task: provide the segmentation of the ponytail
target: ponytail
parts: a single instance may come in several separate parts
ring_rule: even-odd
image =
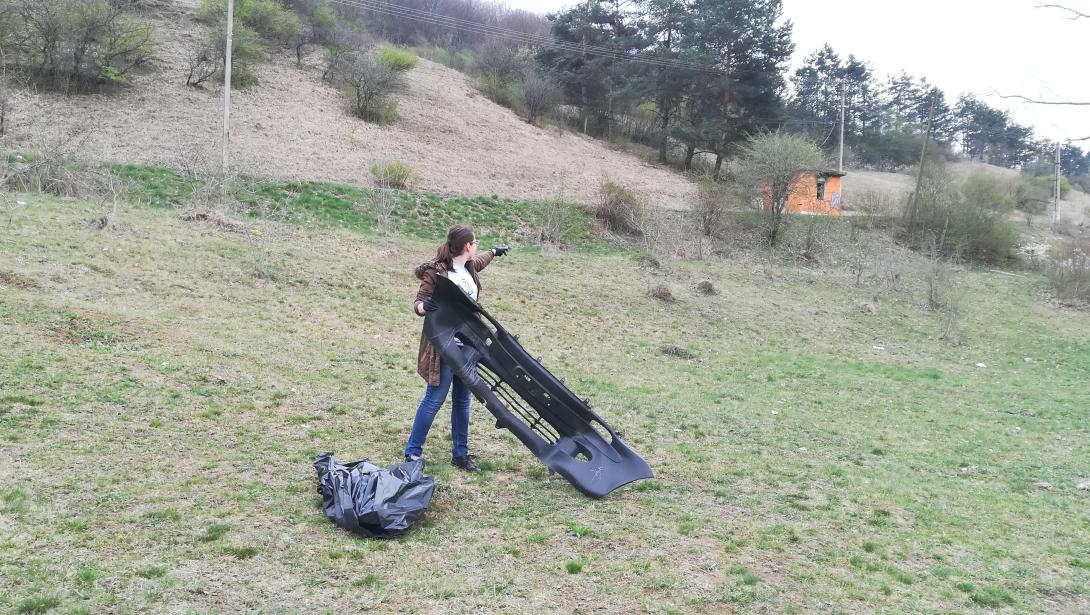
[[[445,263],[450,267],[453,257],[461,255],[464,250],[466,245],[470,243],[474,240],[474,233],[470,227],[463,225],[455,225],[448,230],[447,241],[440,245],[437,250],[435,261]]]

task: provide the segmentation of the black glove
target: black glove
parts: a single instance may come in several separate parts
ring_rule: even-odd
[[[496,246],[491,249],[494,251],[495,256],[504,256],[509,250],[508,246],[504,245],[499,245],[501,246]]]
[[[427,297],[422,303],[423,308],[425,312],[429,312],[437,310],[439,307],[437,303],[430,297]]]

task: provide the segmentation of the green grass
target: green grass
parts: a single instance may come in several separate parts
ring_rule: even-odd
[[[395,191],[396,206],[393,212],[393,231],[424,239],[444,238],[448,228],[455,224],[469,224],[475,229],[482,244],[517,242],[543,222],[544,202],[503,198],[496,195],[470,197],[423,192]],[[293,224],[342,229],[368,234],[376,232],[377,220],[370,206],[372,193],[370,189],[328,182],[267,181],[245,176],[232,187],[232,196],[250,216],[268,218]],[[138,202],[166,208],[179,208],[194,192],[196,179],[165,168],[107,163],[106,167],[131,182],[129,197]],[[562,234],[563,241],[570,246],[589,251],[613,251],[617,249],[597,239],[585,210],[574,203],[559,203],[568,212]]]
[[[45,595],[26,599],[19,603],[17,607],[16,612],[24,614],[44,614],[60,606],[61,600],[57,596]]]
[[[475,402],[470,446],[489,470],[476,476],[450,469],[447,414],[440,414],[424,451],[438,490],[422,525],[395,541],[364,540],[335,527],[322,516],[311,463],[318,452],[396,463],[423,388],[414,368],[420,321],[409,316],[413,266],[433,255],[437,236],[451,220],[476,219],[499,240],[517,237],[536,206],[499,199],[404,195],[417,226],[379,237],[364,213],[340,225],[357,193],[344,186],[268,182],[261,202],[282,204],[289,225],[270,224],[265,242],[205,224],[183,222],[174,207],[121,206],[117,228],[103,232],[87,226],[98,203],[31,196],[0,237],[0,270],[34,283],[5,286],[0,307],[0,612],[85,608],[90,612],[378,611],[416,612],[554,609],[568,613],[601,603],[618,612],[1087,612],[1090,608],[1090,513],[1076,483],[1089,477],[1090,315],[1043,302],[1047,282],[973,270],[963,275],[966,311],[957,347],[938,339],[943,317],[926,309],[924,263],[904,252],[904,290],[885,294],[877,315],[858,310],[874,291],[834,264],[797,266],[793,260],[670,262],[654,273],[614,247],[555,252],[518,247],[483,272],[482,303],[647,458],[657,477],[590,501],[543,467]],[[668,283],[677,301],[663,305],[645,291]],[[661,355],[667,344],[692,351],[690,361]],[[693,289],[705,279],[720,292],[706,297]]]

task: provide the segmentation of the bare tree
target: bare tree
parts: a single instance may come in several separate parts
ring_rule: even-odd
[[[336,21],[327,35],[327,39],[323,47],[324,51],[324,62],[325,66],[322,78],[331,82],[335,82],[360,54],[370,46],[368,39],[364,33],[343,21]]]
[[[215,37],[208,37],[197,47],[191,52],[188,58],[189,69],[186,84],[193,87],[202,87],[203,83],[217,74],[223,61],[223,50],[215,44]]]
[[[528,70],[520,82],[520,88],[527,115],[526,121],[531,124],[535,124],[537,120],[551,112],[562,99],[562,91],[559,85],[552,80],[539,74],[536,70]]]
[[[996,93],[997,97],[1008,99],[1018,99],[1032,104],[1062,106],[1090,106],[1090,101],[1078,101],[1046,100],[1028,97],[1020,94],[1004,94]],[[1069,20],[1076,21],[1082,18],[1090,19],[1090,14],[1061,4],[1047,4],[1037,3],[1036,8],[1051,9],[1055,9],[1069,13]],[[1076,142],[1090,140],[1090,136],[1073,139],[1068,140],[1072,142]]]
[[[695,221],[699,229],[700,235],[709,237],[715,236],[719,231],[725,216],[728,193],[726,186],[709,177],[705,177],[699,184],[697,198],[692,210]]]
[[[1068,19],[1075,21],[1081,18],[1086,18],[1090,19],[1090,14],[1074,9],[1064,5],[1054,4],[1044,4],[1038,3],[1035,8],[1045,8],[1058,9],[1069,13],[1072,15]]]
[[[92,226],[101,230],[108,230],[116,228],[119,203],[131,188],[132,182],[113,170],[106,168],[99,171],[95,180],[95,191],[98,195],[100,208],[103,213],[92,221]]]
[[[392,229],[393,214],[398,204],[396,191],[390,180],[384,177],[376,178],[376,187],[371,191],[370,202],[371,208],[376,218],[378,232],[386,236]]]
[[[789,199],[794,195],[803,193],[805,189],[800,182],[805,176],[818,170],[822,165],[823,159],[819,150],[806,136],[778,131],[754,136],[743,149],[739,176],[750,198],[760,202],[763,210],[766,214],[766,231],[769,244],[774,247],[786,220],[785,215]]]

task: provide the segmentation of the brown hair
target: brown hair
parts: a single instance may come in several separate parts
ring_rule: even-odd
[[[446,263],[449,267],[452,261],[452,258],[462,254],[467,244],[471,243],[475,237],[473,231],[470,227],[463,225],[455,225],[448,230],[447,241],[439,246],[437,251],[435,260]]]

